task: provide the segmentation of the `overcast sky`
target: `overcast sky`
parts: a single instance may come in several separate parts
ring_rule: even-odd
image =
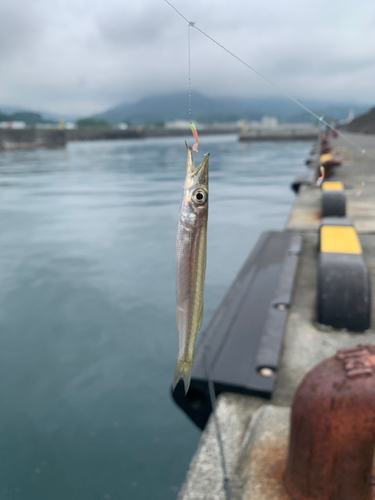
[[[147,95],[187,89],[187,24],[162,0],[0,0],[0,105],[15,105],[37,110],[90,115],[124,102],[130,102]],[[375,102],[375,0],[266,0],[170,0],[176,7],[199,27],[297,98],[370,103]],[[276,91],[193,28],[191,32],[191,58],[192,88],[208,95],[225,95],[247,97],[278,95]]]

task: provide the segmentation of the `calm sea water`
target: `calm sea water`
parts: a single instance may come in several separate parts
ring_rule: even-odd
[[[169,393],[177,353],[178,339],[175,321],[175,244],[178,210],[185,171],[186,151],[183,139],[178,138],[121,142],[73,143],[60,151],[4,152],[0,154],[0,463],[0,499],[25,500],[175,500],[201,433],[172,402]],[[210,204],[204,328],[262,231],[282,228],[294,198],[288,184],[302,167],[311,143],[239,143],[234,136],[201,137],[198,161],[210,150]]]

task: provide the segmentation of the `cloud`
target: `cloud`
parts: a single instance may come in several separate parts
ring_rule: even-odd
[[[37,44],[43,32],[43,23],[37,17],[30,3],[22,4],[22,9],[20,9],[16,2],[12,2],[0,1],[0,8],[1,13],[0,18],[0,61],[4,61],[16,56],[19,53],[24,51],[32,44]]]
[[[128,8],[127,4],[123,3],[115,5],[110,10],[102,8],[97,14],[95,20],[100,38],[104,43],[108,42],[120,49],[131,47],[134,48],[139,45],[146,46],[157,43],[162,44],[168,34],[170,28],[172,25],[172,32],[178,31],[172,23],[174,17],[172,13],[164,10],[164,5],[160,3],[152,3],[143,1],[135,2],[133,10]]]
[[[187,89],[187,24],[162,0],[139,0],[135,2],[112,0],[15,0],[11,3],[1,0],[0,31],[0,105],[22,105],[26,107],[86,115],[95,113],[122,102],[128,102],[146,95]],[[372,102],[375,65],[373,50],[375,43],[375,3],[365,0],[333,1],[309,0],[302,2],[294,0],[259,2],[244,0],[207,0],[203,3],[196,0],[174,0],[173,4],[199,27],[284,89],[298,98]],[[277,95],[275,89],[243,66],[196,30],[191,30],[191,68],[193,89],[212,95],[253,96]]]

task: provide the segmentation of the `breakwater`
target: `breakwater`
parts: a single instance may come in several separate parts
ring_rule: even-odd
[[[317,136],[319,130],[317,127],[306,125],[293,125],[283,124],[272,127],[250,127],[240,132],[239,139],[241,141],[250,141],[273,140],[271,141],[280,140],[314,140]]]
[[[138,127],[125,130],[112,128],[100,129],[47,130],[43,129],[24,129],[20,130],[0,129],[0,150],[48,148],[57,148],[64,147],[67,142],[82,141],[117,140],[175,137],[184,137],[192,135],[190,129],[175,129],[152,127]],[[209,135],[239,134],[239,141],[288,140],[310,140],[316,137],[318,131],[315,127],[279,125],[273,128],[253,127],[241,132],[239,127],[225,126],[220,127],[214,126],[199,129],[199,136]]]
[[[134,139],[141,138],[145,137],[143,128],[122,130],[118,129],[113,129],[108,128],[104,129],[80,129],[66,130],[67,141],[86,141],[109,140],[115,140]]]
[[[65,146],[67,141],[65,131],[59,130],[22,129],[18,130],[10,129],[0,129],[0,150],[8,150],[46,148],[60,148]]]
[[[191,136],[191,129],[161,129],[145,128],[144,133],[144,137],[181,137],[186,135]],[[210,135],[233,134],[237,134],[241,131],[239,127],[208,127],[204,128],[198,128],[199,135]]]
[[[67,130],[66,132],[68,141],[85,141],[108,140],[140,139],[147,138],[180,137],[192,135],[190,129],[175,129],[152,127],[138,127],[136,128],[130,128],[126,130],[114,129],[81,129]],[[240,131],[239,127],[209,127],[198,130],[200,135],[210,135],[236,133]]]
[[[224,126],[220,127],[214,126],[199,128],[199,135],[239,134],[239,141],[246,141],[279,140],[311,140],[315,139],[318,133],[318,128],[310,126],[305,126],[297,125],[293,126],[285,125],[281,125],[272,128],[258,127],[252,127],[242,132],[240,127]],[[152,127],[144,127],[130,128],[126,130],[114,129],[83,129],[67,130],[67,141],[122,140],[123,139],[177,137],[191,136],[190,129],[177,128],[175,129]]]

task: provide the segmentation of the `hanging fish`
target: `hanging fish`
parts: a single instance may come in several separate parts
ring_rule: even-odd
[[[192,155],[193,148],[186,145],[188,150],[187,157],[187,168],[180,208],[177,238],[177,254],[176,271],[177,301],[176,318],[179,334],[179,349],[173,383],[173,390],[182,377],[186,393],[189,388],[194,355],[194,347],[197,334],[201,324],[203,313],[203,301],[206,259],[207,224],[208,218],[208,186],[209,152],[201,163],[195,170]]]

